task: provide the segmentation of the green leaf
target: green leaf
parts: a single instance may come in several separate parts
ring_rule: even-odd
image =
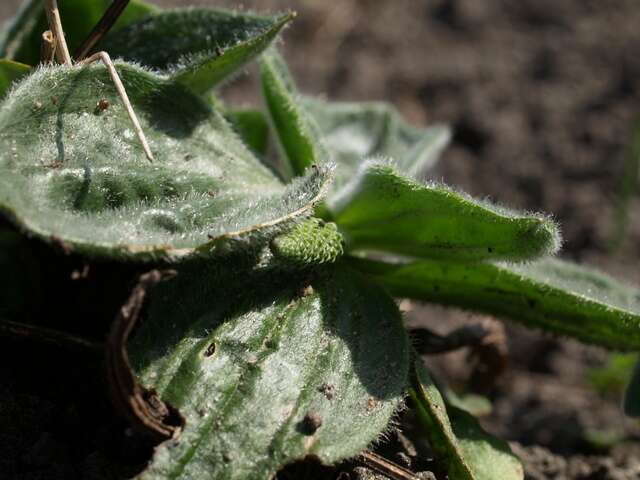
[[[280,276],[267,272],[253,274],[218,272],[219,266],[211,265],[180,272],[177,278],[157,287],[148,307],[148,315],[129,348],[132,364],[144,386],[154,388],[163,400],[179,410],[186,423],[179,437],[158,446],[148,470],[140,477],[146,479],[187,478],[269,479],[284,465],[311,455],[328,464],[356,455],[381,434],[401,401],[407,384],[408,343],[397,307],[389,296],[354,272],[342,269],[331,270],[306,285],[290,275]]]
[[[18,13],[14,18],[4,37],[0,39],[0,56],[29,65],[35,65],[40,63],[40,56],[42,39],[41,35],[48,27],[42,0],[26,0]],[[62,0],[58,3],[66,40],[71,52],[79,46],[102,16],[112,2],[108,0]],[[135,20],[157,11],[157,7],[138,0],[131,0],[114,26],[112,32],[116,31]]]
[[[292,13],[274,16],[260,16],[217,9],[187,8],[163,12],[133,23],[109,37],[99,46],[114,56],[161,71],[176,81],[199,93],[204,93],[236,72],[267,48],[286,24],[295,17]]]
[[[640,417],[640,360],[638,360],[635,365],[631,379],[631,380],[626,390],[624,400],[624,410],[625,414],[631,417],[638,418]]]
[[[470,414],[453,406],[447,406],[438,390],[420,360],[415,360],[415,376],[410,389],[410,396],[414,403],[418,417],[424,428],[430,444],[436,454],[437,460],[445,464],[449,478],[459,480],[522,480],[524,476],[523,468],[519,460],[511,451],[507,443],[487,434]]]
[[[90,256],[146,260],[161,258],[175,260],[194,255],[215,255],[229,239],[251,236],[265,241],[289,226],[296,217],[308,214],[322,195],[329,177],[327,171],[319,167],[286,187],[246,148],[219,112],[183,87],[164,80],[138,67],[121,64],[118,69],[156,158],[153,164],[148,162],[104,66],[43,68],[24,80],[5,100],[0,109],[0,208],[7,217],[26,231],[54,244],[62,244]],[[101,98],[110,104],[105,111],[95,108]]]
[[[392,106],[378,102],[355,103],[347,102],[327,102],[307,97],[302,101],[308,112],[317,122],[333,157],[337,164],[336,177],[332,188],[336,191],[351,179],[365,159],[375,157],[391,158],[400,173],[410,177],[418,178],[435,164],[441,152],[449,142],[451,135],[449,127],[438,125],[424,129],[416,128],[404,122],[398,112]]]
[[[9,90],[14,81],[23,77],[29,73],[31,69],[28,65],[5,59],[0,59],[0,98],[2,98]]]
[[[444,392],[445,397],[448,404],[458,409],[463,410],[475,417],[480,417],[489,415],[491,412],[493,407],[489,399],[481,395],[470,393],[465,393],[459,394],[448,388]]]
[[[329,154],[322,140],[321,133],[315,121],[306,111],[297,92],[296,87],[284,60],[278,52],[272,49],[263,55],[261,59],[261,76],[263,92],[273,126],[275,130],[285,157],[288,162],[284,167],[284,175],[286,179],[295,175],[299,175],[312,165],[322,165],[328,162]]]
[[[521,265],[482,263],[465,264],[443,261],[420,261],[404,264],[395,264],[353,259],[354,266],[379,280],[394,296],[418,299],[492,314],[522,323],[530,327],[538,328],[616,350],[640,351],[640,292],[592,270],[559,260],[547,259]]]
[[[257,110],[245,109],[247,110],[234,110],[225,112],[225,118],[229,121],[236,132],[250,149],[259,157],[264,158],[267,154],[269,143],[269,127],[268,122],[265,116],[261,111]]]
[[[346,240],[348,249],[355,250],[367,249],[391,252],[413,257],[464,260],[500,259],[523,260],[555,252],[559,247],[559,233],[553,221],[541,215],[515,213],[477,200],[436,183],[422,184],[399,175],[390,166],[376,162],[368,162],[338,196],[330,200],[331,219],[337,223]]]

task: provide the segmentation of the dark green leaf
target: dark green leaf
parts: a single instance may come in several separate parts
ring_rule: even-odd
[[[164,12],[133,23],[108,38],[99,46],[113,55],[166,73],[174,80],[199,93],[204,93],[237,71],[268,47],[285,25],[295,16],[291,13],[277,16],[260,16],[223,10],[187,8]]]
[[[344,235],[349,249],[354,250],[368,249],[391,252],[414,257],[463,260],[497,259],[524,260],[555,252],[559,247],[559,233],[553,221],[541,215],[515,213],[472,198],[435,183],[422,184],[399,175],[389,166],[381,163],[369,162],[363,166],[358,174],[329,205],[334,220]]]
[[[25,0],[19,12],[14,18],[4,37],[0,39],[0,56],[30,65],[37,65],[40,61],[42,34],[48,27],[42,0]],[[58,3],[66,40],[71,51],[78,47],[111,4],[111,0],[60,0]],[[156,7],[139,0],[131,0],[111,31],[115,31],[137,19],[157,11]]]
[[[521,463],[511,451],[507,443],[487,434],[470,414],[453,406],[447,406],[432,380],[420,360],[416,360],[415,365],[416,371],[410,395],[416,407],[416,411],[431,445],[437,456],[437,460],[443,462],[446,466],[449,478],[459,480],[523,480],[524,472]]]
[[[640,417],[640,360],[638,360],[635,365],[631,379],[631,380],[626,390],[624,400],[624,411],[628,416],[637,418]]]
[[[366,260],[354,260],[354,265],[382,282],[395,296],[412,298],[489,313],[523,323],[529,327],[540,328],[558,334],[571,336],[583,341],[618,350],[640,350],[640,292],[592,270],[555,259],[546,259],[524,265],[516,265],[483,263],[465,264],[442,261],[422,261],[406,264],[388,264]]]
[[[441,152],[448,143],[451,135],[449,128],[440,125],[422,129],[411,126],[404,122],[397,111],[387,104],[374,102],[360,103],[337,102],[331,103],[307,97],[303,99],[303,103],[308,112],[317,122],[323,134],[325,142],[337,164],[337,168],[333,187],[336,191],[351,179],[365,159],[375,157],[391,158],[399,171],[409,177],[418,178],[436,162]]]
[[[288,162],[285,166],[284,176],[289,177],[302,174],[309,167],[313,165],[322,165],[327,163],[329,155],[324,144],[321,139],[321,133],[315,121],[307,112],[302,104],[294,82],[283,59],[278,52],[272,49],[261,58],[261,75],[263,92],[270,116],[285,157]]]
[[[262,158],[266,157],[269,144],[269,127],[268,122],[264,114],[258,110],[248,110],[234,110],[226,112],[225,116],[235,130],[249,148],[257,155]]]
[[[145,386],[155,388],[163,400],[178,410],[187,422],[180,436],[157,447],[149,469],[141,476],[146,479],[189,478],[268,479],[284,464],[309,456],[331,463],[356,455],[381,434],[401,401],[407,384],[408,344],[399,313],[392,299],[353,271],[339,269],[327,272],[307,287],[289,275],[282,277],[269,272],[249,274],[217,274],[218,265],[180,273],[176,279],[157,287],[148,308],[148,317],[129,347],[134,368]]]
[[[309,213],[321,195],[328,177],[325,170],[318,168],[286,187],[246,148],[221,115],[183,87],[164,80],[139,68],[122,64],[118,69],[156,157],[155,164],[148,163],[104,66],[43,68],[23,81],[4,102],[0,110],[0,207],[6,216],[29,232],[55,244],[63,243],[87,255],[142,259],[163,257],[175,260],[186,256],[215,254],[218,240],[254,234],[275,234],[297,216]],[[95,106],[100,99],[108,101],[109,107],[102,112]]]
[[[23,77],[29,73],[31,69],[29,66],[20,63],[5,59],[0,59],[0,98],[2,98],[9,90],[14,81]]]

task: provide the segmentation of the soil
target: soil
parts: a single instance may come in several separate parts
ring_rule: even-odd
[[[294,6],[299,16],[285,35],[284,51],[303,91],[344,100],[388,100],[414,124],[447,123],[454,127],[454,140],[432,176],[476,195],[518,208],[552,213],[562,226],[565,241],[563,255],[598,267],[632,283],[640,284],[640,216],[631,217],[624,241],[614,251],[611,247],[615,232],[615,214],[631,136],[640,101],[640,8],[636,0],[486,0],[383,1],[369,0],[320,1],[258,0],[243,2],[246,8],[281,10]],[[528,479],[581,480],[640,479],[640,428],[621,414],[619,393],[602,397],[587,381],[587,369],[604,363],[606,352],[509,325],[506,331],[510,367],[492,383],[476,386],[493,401],[493,413],[483,418],[484,427],[509,441],[524,462]],[[116,422],[103,394],[99,360],[78,365],[55,349],[2,340],[0,369],[3,380],[0,402],[0,444],[10,452],[0,462],[0,478],[115,478],[133,471],[110,472],[105,452],[133,468],[145,452],[134,449],[123,424]],[[404,302],[409,327],[427,326],[443,333],[461,325],[484,320],[469,314]],[[466,352],[424,359],[439,377],[455,387],[469,385],[471,361]],[[347,463],[333,470],[307,463],[290,467],[278,478],[376,478],[368,470]],[[393,460],[425,473],[437,468],[393,439],[383,449]],[[225,90],[228,98],[237,103],[258,103],[255,78],[244,74]],[[87,420],[101,419],[79,446],[76,436]],[[1,2],[0,17],[11,14],[17,2]],[[32,364],[55,357],[45,375]],[[234,6],[238,3],[228,0],[188,2]],[[594,433],[616,439],[609,442],[594,442]],[[633,198],[630,211],[639,211],[640,199]],[[15,358],[30,359],[17,368]]]

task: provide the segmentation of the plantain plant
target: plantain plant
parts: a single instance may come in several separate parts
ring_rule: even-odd
[[[382,103],[333,103],[301,95],[273,42],[294,17],[291,13],[267,16],[196,7],[165,11],[137,0],[114,16],[114,7],[128,2],[63,0],[60,12],[69,47],[82,49],[90,37],[112,57],[153,156],[150,163],[105,65],[41,63],[41,42],[48,23],[40,1],[28,0],[0,38],[0,210],[7,223],[2,232],[4,323],[29,328],[34,303],[48,296],[33,293],[50,285],[50,266],[32,254],[33,248],[50,252],[49,263],[68,255],[99,271],[109,265],[140,276],[123,305],[112,298],[87,310],[94,316],[116,313],[104,346],[106,376],[114,405],[132,426],[158,445],[139,477],[147,479],[207,478],[270,479],[285,465],[311,456],[329,465],[360,455],[394,425],[394,415],[405,405],[414,410],[442,470],[453,480],[523,479],[523,467],[506,444],[482,431],[477,421],[438,388],[409,341],[394,297],[422,300],[486,313],[613,350],[640,351],[640,293],[602,274],[552,257],[561,247],[559,228],[550,216],[500,207],[425,178],[451,137],[448,127],[417,128],[404,123],[394,109]],[[264,109],[236,109],[217,97],[217,88],[253,60],[259,61]],[[628,390],[627,407],[630,414],[640,412],[640,380]],[[92,29],[106,10],[113,27],[105,36],[92,37]],[[76,299],[66,298],[71,310]]]

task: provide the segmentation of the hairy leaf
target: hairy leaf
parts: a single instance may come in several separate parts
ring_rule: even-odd
[[[40,61],[40,56],[42,39],[41,35],[48,27],[42,0],[26,0],[18,13],[14,18],[4,37],[0,39],[0,56],[30,65],[37,65]],[[67,43],[72,52],[84,39],[99,20],[112,2],[108,0],[60,0],[58,4]],[[116,31],[135,20],[156,11],[156,7],[139,0],[131,0],[114,26],[112,31]]]
[[[403,121],[398,112],[392,107],[386,104],[377,102],[355,103],[347,102],[337,102],[331,103],[307,97],[302,100],[306,109],[317,122],[324,136],[326,144],[330,150],[337,165],[336,177],[332,188],[336,191],[351,179],[365,159],[373,157],[381,157],[390,158],[399,171],[408,177],[419,178],[427,170],[433,166],[450,139],[451,133],[448,127],[440,125],[422,129],[411,126]]]
[[[234,110],[225,112],[225,116],[236,132],[250,149],[259,157],[264,158],[267,154],[269,143],[269,127],[268,122],[264,114],[258,110],[248,110]]]
[[[215,264],[179,273],[178,278],[156,288],[148,308],[148,317],[128,349],[134,366],[144,386],[154,388],[165,402],[178,409],[186,422],[180,437],[158,446],[149,468],[141,477],[149,479],[205,478],[270,479],[282,465],[313,455],[328,464],[357,454],[382,432],[402,398],[407,383],[408,345],[397,307],[389,296],[354,272],[339,269],[333,270],[305,285],[289,275],[281,276],[268,272],[249,275],[222,273]]]
[[[519,214],[476,200],[452,190],[441,184],[430,183],[425,185],[400,176],[389,166],[381,163],[369,162],[363,166],[358,174],[338,197],[331,199],[329,206],[334,220],[344,235],[349,249],[354,250],[368,249],[391,252],[414,257],[463,260],[500,259],[523,260],[555,252],[559,246],[559,233],[553,221],[542,215]]]
[[[63,244],[84,254],[145,260],[158,257],[174,259],[196,254],[214,254],[218,240],[258,233],[275,234],[292,219],[310,211],[323,192],[328,171],[318,168],[286,187],[244,146],[220,113],[181,86],[166,81],[137,67],[121,64],[118,69],[156,157],[154,164],[148,163],[104,66],[43,68],[21,83],[0,107],[0,208],[7,217],[27,231],[55,244]],[[101,99],[109,105],[104,111],[95,107]]]
[[[444,400],[420,360],[415,360],[415,376],[410,394],[416,408],[416,413],[424,428],[431,446],[441,462],[445,463],[449,477],[458,480],[522,480],[524,476],[523,467],[506,442],[499,440],[483,431],[473,416],[458,408],[445,404]]]
[[[271,252],[284,262],[304,266],[316,265],[335,262],[343,253],[342,237],[334,223],[327,223],[317,218],[312,217],[296,225],[291,231],[274,238],[271,242]]]
[[[216,9],[187,8],[159,13],[131,24],[110,36],[100,46],[112,55],[162,71],[172,79],[199,93],[204,93],[237,71],[268,47],[285,25],[295,16],[291,13],[275,16],[262,16]]]
[[[412,298],[489,313],[523,323],[529,327],[542,328],[553,333],[570,336],[586,342],[618,350],[640,350],[640,292],[592,270],[555,259],[544,259],[530,264],[516,265],[484,263],[466,264],[442,261],[422,261],[395,265],[366,260],[354,260],[354,265],[379,280],[395,296]]]
[[[5,59],[0,59],[0,98],[2,98],[9,90],[14,81],[18,80],[28,74],[31,70],[30,66],[20,63]]]
[[[322,165],[328,161],[329,155],[324,144],[321,139],[321,133],[315,121],[307,112],[302,104],[294,82],[283,59],[278,52],[272,49],[263,55],[261,59],[261,75],[263,92],[273,126],[276,132],[285,157],[289,161],[284,167],[284,176],[289,177],[302,174],[307,168],[313,165]]]

